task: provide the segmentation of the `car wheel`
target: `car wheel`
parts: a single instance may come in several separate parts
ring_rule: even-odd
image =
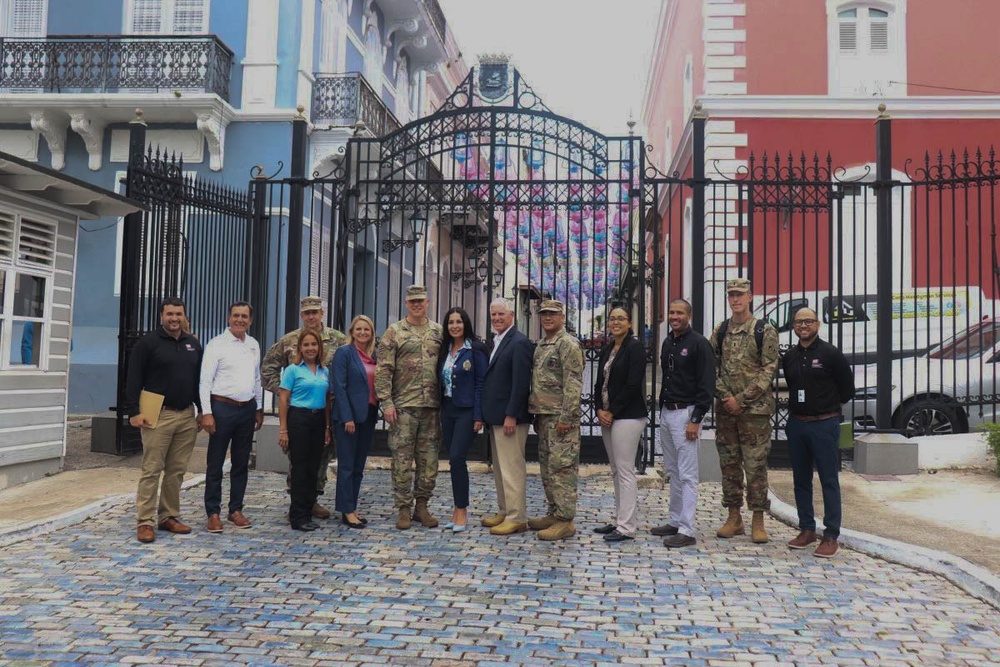
[[[944,401],[918,401],[906,405],[897,418],[895,426],[907,437],[942,435],[967,432],[967,428],[959,414],[960,409]]]

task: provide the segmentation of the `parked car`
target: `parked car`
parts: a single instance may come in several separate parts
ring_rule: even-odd
[[[987,320],[975,324],[918,357],[892,360],[891,399],[892,425],[908,437],[957,433],[965,433],[983,423],[997,420],[998,390],[1000,379],[997,366],[1000,361],[1000,320]],[[886,380],[878,377],[875,365],[856,367],[855,376],[856,393],[854,401],[845,407],[857,430],[872,430],[875,426],[877,384]]]

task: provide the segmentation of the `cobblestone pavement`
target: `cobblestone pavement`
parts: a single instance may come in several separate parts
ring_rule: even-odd
[[[493,487],[491,475],[473,475],[474,528],[459,534],[416,528],[402,533],[392,528],[389,473],[375,470],[366,480],[362,503],[372,523],[366,530],[350,530],[330,521],[313,534],[291,532],[284,524],[283,476],[252,473],[246,512],[256,524],[251,530],[212,535],[200,529],[201,487],[185,492],[184,506],[199,525],[191,536],[159,535],[154,545],[135,542],[130,507],[120,506],[77,525],[0,550],[0,664],[331,665],[585,664],[772,665],[994,665],[1000,652],[1000,614],[942,579],[846,551],[830,562],[784,548],[793,531],[771,521],[772,543],[759,547],[747,539],[716,540],[713,530],[722,517],[719,485],[703,484],[699,519],[704,537],[696,548],[672,552],[648,535],[616,547],[589,532],[613,505],[610,478],[603,474],[581,480],[580,533],[568,542],[542,544],[531,534],[496,539],[477,525],[480,512],[488,512]],[[643,511],[648,523],[662,523],[666,491],[642,490]],[[448,474],[441,475],[433,508],[443,516],[450,501]],[[537,511],[542,494],[538,477],[529,478],[529,509]]]

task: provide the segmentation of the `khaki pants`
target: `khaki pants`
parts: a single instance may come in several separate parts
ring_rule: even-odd
[[[138,525],[153,525],[180,516],[180,488],[195,444],[197,428],[193,404],[183,411],[161,410],[156,429],[141,429],[143,452],[141,474],[136,494],[137,520]],[[157,490],[160,496],[157,502]]]
[[[527,522],[525,489],[526,479],[525,445],[528,434],[529,424],[518,424],[514,435],[506,436],[502,425],[490,426],[490,439],[499,513],[505,515],[507,521],[518,523]]]

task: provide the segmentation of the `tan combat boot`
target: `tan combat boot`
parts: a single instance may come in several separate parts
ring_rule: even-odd
[[[498,526],[506,520],[506,514],[502,513],[496,513],[498,514],[487,517],[481,518],[481,524],[483,527],[492,528]]]
[[[532,530],[543,530],[549,528],[559,521],[552,515],[547,515],[539,518],[532,518],[528,520],[527,525]]]
[[[562,521],[556,520],[550,527],[543,529],[538,532],[538,539],[546,541],[555,541],[569,538],[575,535],[576,530],[572,521]]]
[[[427,506],[427,499],[416,499],[416,507],[412,515],[413,520],[419,521],[421,525],[427,528],[433,528],[439,526],[439,521],[432,515],[430,513]]]
[[[729,539],[737,535],[745,535],[745,527],[742,518],[740,507],[729,507],[729,515],[725,523],[718,529],[717,534],[719,538]]]
[[[411,528],[411,513],[409,507],[401,507],[399,510],[398,517],[396,523],[396,528],[400,530],[406,530]]]
[[[751,536],[752,542],[760,544],[767,543],[769,540],[768,536],[764,527],[764,511],[753,511]]]

